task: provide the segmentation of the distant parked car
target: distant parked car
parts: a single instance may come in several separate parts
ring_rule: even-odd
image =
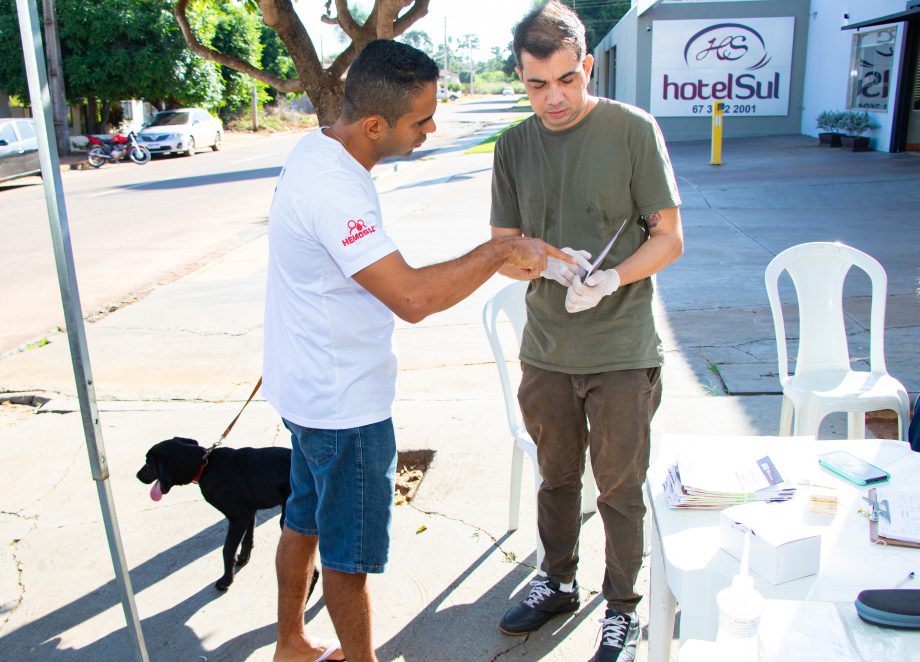
[[[21,118],[5,118],[0,120],[0,182],[31,175],[40,175],[40,170],[38,148],[34,120]]]
[[[437,94],[437,99],[441,100],[445,99],[454,100],[458,99],[461,95],[461,91],[452,91],[445,88],[439,88]]]
[[[514,89],[511,87],[504,87],[501,92],[501,94],[507,96],[514,95],[515,93]]]
[[[147,147],[152,154],[184,153],[190,156],[199,150],[209,147],[215,151],[220,150],[223,134],[223,127],[221,121],[203,109],[197,108],[183,108],[158,112],[138,133],[141,144]]]

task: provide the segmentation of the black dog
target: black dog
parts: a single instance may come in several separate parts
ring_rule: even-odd
[[[137,478],[145,484],[153,484],[150,497],[157,501],[174,486],[197,482],[206,501],[228,518],[229,526],[223,548],[224,573],[214,586],[224,592],[233,581],[234,560],[237,567],[243,567],[250,559],[253,542],[256,510],[281,506],[281,523],[283,527],[285,503],[290,493],[291,450],[283,448],[235,448],[218,447],[203,461],[206,450],[194,440],[176,437],[156,444],[147,452],[145,465],[138,471]],[[314,570],[310,591],[311,594],[319,573]],[[239,546],[239,555],[234,558]]]

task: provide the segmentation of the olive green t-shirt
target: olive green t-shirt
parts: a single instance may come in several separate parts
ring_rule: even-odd
[[[548,131],[535,115],[505,132],[496,143],[492,187],[491,226],[520,229],[524,236],[540,238],[555,246],[586,250],[596,257],[626,218],[629,222],[600,268],[612,268],[624,260],[649,238],[643,216],[681,204],[664,140],[653,116],[635,107],[603,98],[576,126],[562,131]],[[622,287],[589,310],[573,314],[565,310],[566,287],[550,279],[539,278],[531,282],[526,295],[528,318],[522,341],[520,360],[542,369],[579,374],[661,366],[662,353],[652,314],[653,285],[651,277]]]

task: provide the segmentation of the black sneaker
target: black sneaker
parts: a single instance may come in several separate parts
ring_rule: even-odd
[[[635,614],[628,614],[607,608],[605,618],[601,619],[600,643],[593,662],[633,662],[636,658],[636,649],[640,634],[639,619]]]
[[[500,630],[506,634],[513,635],[523,635],[537,630],[551,618],[555,615],[577,611],[580,605],[577,580],[574,584],[572,592],[564,592],[559,589],[559,583],[549,578],[545,578],[530,582],[531,588],[529,596],[507,611],[500,622]]]

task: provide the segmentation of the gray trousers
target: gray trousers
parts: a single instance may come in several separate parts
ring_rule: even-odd
[[[649,463],[651,420],[661,401],[660,368],[626,370],[584,375],[575,375],[544,370],[522,362],[523,374],[518,396],[526,428],[536,443],[539,468],[544,481],[538,495],[538,529],[546,551],[541,571],[561,584],[573,581],[577,570],[581,516],[581,482],[585,467],[585,450],[590,449],[592,466],[599,493],[597,504],[606,536],[606,571],[603,583],[603,594],[609,608],[631,613],[642,598],[634,589],[642,559],[644,506],[642,489]]]

